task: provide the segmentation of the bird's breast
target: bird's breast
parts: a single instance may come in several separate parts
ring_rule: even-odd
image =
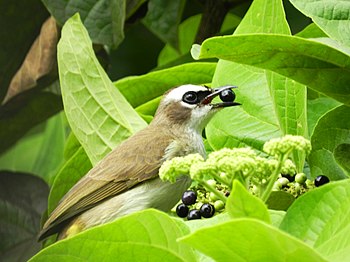
[[[163,158],[164,162],[166,160],[172,159],[174,157],[185,156],[189,154],[198,153],[204,157],[205,159],[206,154],[202,138],[197,132],[193,132],[189,133],[184,134],[178,139],[173,140],[165,150],[165,153]]]

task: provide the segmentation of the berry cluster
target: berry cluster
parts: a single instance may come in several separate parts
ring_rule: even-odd
[[[182,199],[182,203],[179,204],[176,208],[176,212],[179,217],[183,218],[187,217],[188,220],[198,219],[202,218],[200,217],[209,218],[213,216],[215,212],[215,208],[212,204],[208,203],[205,203],[201,205],[199,209],[194,208],[190,210],[190,206],[195,204],[197,199],[197,193],[192,190],[188,190],[183,193]]]
[[[283,190],[291,194],[296,197],[297,197],[315,187],[318,187],[327,183],[331,180],[326,176],[321,175],[315,178],[314,181],[307,179],[306,175],[303,173],[299,173],[294,175],[286,174],[281,174],[280,176],[274,184],[273,189],[275,191]]]
[[[216,213],[222,212],[225,206],[224,202],[216,197],[216,195],[199,185],[190,187],[192,190],[185,191],[182,197],[182,203],[178,204],[176,208],[176,213],[179,217],[188,219],[189,220],[205,218],[210,218]],[[286,174],[281,174],[277,181],[275,182],[273,190],[277,191],[282,190],[287,192],[296,197],[314,188],[325,184],[329,182],[329,178],[323,175],[316,177],[314,181],[308,179],[304,173],[299,173],[294,175]],[[205,181],[210,185],[214,187],[225,196],[228,197],[230,193],[227,187],[217,182],[213,179]],[[254,194],[256,194],[253,186],[249,190]]]

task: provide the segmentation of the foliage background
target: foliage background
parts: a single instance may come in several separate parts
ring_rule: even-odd
[[[238,0],[216,1],[209,0],[169,1],[162,0],[66,1],[12,1],[0,0],[0,8],[3,12],[0,21],[3,26],[0,31],[0,101],[0,171],[1,188],[0,201],[0,259],[7,261],[25,261],[41,249],[41,245],[35,242],[42,214],[47,208],[49,213],[68,189],[100,159],[120,142],[144,126],[151,120],[162,93],[172,87],[186,83],[220,85],[233,84],[239,86],[236,97],[244,105],[234,112],[228,110],[215,117],[206,130],[206,144],[208,151],[229,147],[251,146],[259,151],[268,139],[286,134],[302,135],[311,139],[313,150],[304,168],[304,155],[293,155],[300,171],[304,169],[310,178],[324,173],[334,180],[348,178],[350,167],[349,109],[350,31],[349,4],[338,0],[331,6],[325,1],[282,1],[268,1],[256,0],[247,14],[251,1]],[[65,22],[77,12],[88,33],[84,31],[77,19],[67,25],[65,35],[61,30]],[[174,239],[188,234],[189,229],[183,227],[167,239]],[[149,213],[162,221],[169,218]],[[228,35],[224,38],[213,38],[202,41],[216,35]],[[135,254],[143,254],[142,250],[134,249]],[[191,48],[194,43],[204,45]],[[195,61],[193,57],[206,60]],[[288,228],[286,221],[282,227]]]

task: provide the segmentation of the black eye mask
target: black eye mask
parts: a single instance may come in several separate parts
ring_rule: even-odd
[[[205,99],[205,97],[206,97],[211,94],[211,91],[200,91],[196,92],[192,91],[189,91],[184,94],[182,98],[182,101],[189,104],[197,104],[201,102],[201,101]]]

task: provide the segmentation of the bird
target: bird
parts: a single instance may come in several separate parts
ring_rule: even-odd
[[[239,103],[233,101],[235,97],[232,89],[236,86],[225,86],[213,89],[206,86],[187,84],[168,90],[163,96],[152,121],[146,128],[136,133],[121,143],[100,161],[67,192],[49,216],[38,236],[38,242],[53,234],[57,234],[57,240],[65,239],[92,227],[112,221],[120,217],[131,213],[149,208],[153,208],[168,212],[181,198],[182,194],[187,190],[191,183],[191,179],[187,176],[182,176],[174,183],[162,181],[159,177],[158,172],[163,162],[170,159],[194,153],[198,153],[204,157],[206,156],[202,135],[203,130],[211,118],[222,108],[239,105]],[[213,103],[213,99],[219,95],[222,102]]]

